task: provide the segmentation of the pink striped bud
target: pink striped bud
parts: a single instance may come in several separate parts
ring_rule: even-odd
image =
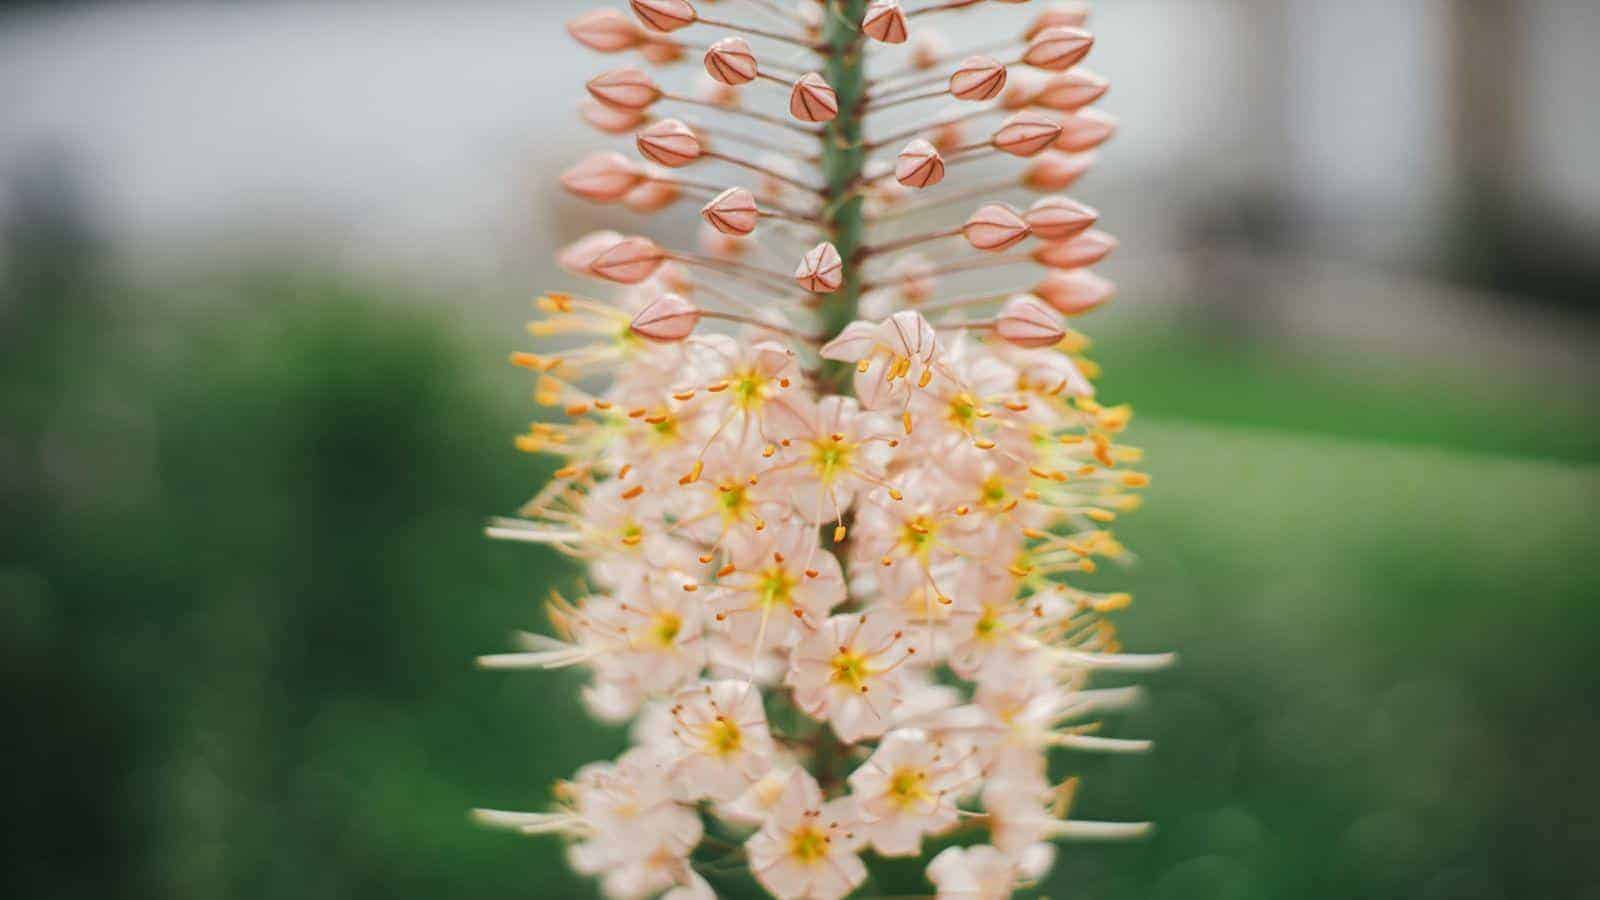
[[[842,260],[835,246],[827,241],[817,245],[806,253],[794,273],[795,280],[806,290],[815,293],[831,293],[839,289],[842,284]]]
[[[612,134],[632,133],[650,117],[643,110],[629,109],[607,105],[592,98],[586,98],[579,104],[580,116],[590,125],[603,133]]]
[[[646,39],[636,24],[619,11],[611,9],[601,9],[585,13],[569,21],[566,27],[569,34],[584,47],[603,53],[611,53],[634,48]]]
[[[724,191],[702,207],[701,215],[713,228],[724,234],[739,236],[748,235],[755,229],[759,221],[760,214],[753,194],[745,188],[735,187]]]
[[[1093,149],[1112,137],[1116,130],[1117,120],[1108,114],[1096,109],[1088,108],[1069,115],[1062,124],[1062,132],[1053,144],[1056,149],[1075,153]]]
[[[895,178],[899,183],[908,187],[919,189],[938,184],[945,176],[945,162],[936,148],[928,141],[921,139],[914,139],[898,155],[895,168]]]
[[[686,0],[630,0],[630,5],[635,15],[648,27],[660,32],[669,32],[688,26],[698,18],[694,7]]]
[[[1086,230],[1098,220],[1098,212],[1090,207],[1064,196],[1046,196],[1035,201],[1024,216],[1035,236],[1044,241],[1061,241],[1072,237]]]
[[[1114,284],[1086,269],[1051,271],[1032,291],[1061,314],[1073,316],[1089,312],[1102,305],[1115,294]]]
[[[588,274],[592,263],[603,254],[623,240],[623,235],[611,230],[602,230],[587,234],[571,244],[559,250],[556,255],[556,261],[560,267],[576,274]]]
[[[634,316],[630,324],[630,332],[647,340],[660,343],[674,343],[685,339],[693,332],[700,318],[700,310],[691,302],[676,293],[663,293],[650,302]]]
[[[1023,60],[1027,65],[1050,71],[1064,71],[1082,61],[1089,53],[1093,45],[1093,36],[1082,29],[1060,26],[1045,29],[1034,36],[1023,54]]]
[[[1065,72],[1054,75],[1043,85],[1034,99],[1035,103],[1050,109],[1065,112],[1075,111],[1100,99],[1109,90],[1109,81],[1095,73],[1083,68],[1076,68]]]
[[[1057,316],[1036,298],[1028,295],[1017,295],[1007,301],[996,316],[994,330],[999,337],[1016,346],[1024,348],[1042,348],[1054,346],[1065,336],[1065,331]]]
[[[1009,248],[1027,237],[1030,231],[1028,223],[1010,207],[1000,203],[990,203],[979,207],[962,226],[962,234],[969,244],[980,251],[993,252]]]
[[[699,158],[703,152],[700,139],[685,123],[676,119],[665,119],[651,125],[637,134],[636,145],[640,153],[652,161],[670,168],[685,166]]]
[[[1023,174],[1022,181],[1030,189],[1042,191],[1066,189],[1078,180],[1092,165],[1094,158],[1092,154],[1066,154],[1052,151],[1039,155]]]
[[[992,58],[982,55],[969,57],[963,60],[949,78],[949,91],[957,99],[969,101],[981,101],[992,99],[1004,89],[1007,79],[1007,68]]]
[[[1062,132],[1062,125],[1053,118],[1032,111],[1024,110],[1007,118],[993,134],[992,144],[996,149],[1020,157],[1032,156],[1040,152],[1057,140]]]
[[[902,44],[908,39],[908,28],[906,19],[898,0],[873,0],[867,7],[861,23],[862,31],[869,37],[885,44]]]
[[[597,152],[589,155],[562,175],[560,180],[563,187],[575,195],[597,203],[610,203],[618,201],[642,182],[646,176],[640,167],[620,154],[613,152]]]
[[[941,153],[952,152],[967,145],[969,129],[959,122],[949,122],[936,128],[928,139]]]
[[[1057,27],[1083,28],[1087,23],[1089,16],[1089,3],[1073,0],[1073,2],[1058,3],[1047,8],[1037,15],[1023,36],[1029,40],[1048,28]]]
[[[1038,73],[1028,69],[1022,69],[1012,75],[1008,80],[1005,88],[1000,97],[999,106],[1009,110],[1021,110],[1033,105],[1044,83],[1043,77]]]
[[[655,65],[665,66],[679,61],[685,54],[685,49],[683,45],[675,41],[658,38],[647,32],[645,40],[638,49],[639,54],[647,61]]]
[[[836,118],[838,111],[838,101],[835,91],[819,73],[812,72],[802,76],[794,83],[790,98],[790,113],[796,119],[807,122],[826,122]]]
[[[664,251],[647,238],[636,236],[623,238],[593,260],[588,267],[589,273],[610,281],[623,284],[635,284],[649,277],[659,268],[666,258]]]
[[[661,92],[648,74],[637,68],[627,67],[604,72],[589,80],[586,85],[589,92],[595,99],[610,106],[631,110],[643,110],[661,98]]]
[[[704,65],[708,74],[719,83],[732,86],[745,84],[754,80],[758,73],[757,61],[747,41],[739,37],[725,37],[713,43],[704,54]]]
[[[681,195],[681,190],[676,184],[669,181],[651,179],[644,182],[627,194],[623,199],[623,205],[633,212],[647,214],[659,211],[677,201]]]
[[[1114,237],[1102,231],[1091,229],[1067,240],[1041,243],[1030,254],[1035,262],[1053,269],[1076,269],[1096,264],[1114,251],[1119,244]]]

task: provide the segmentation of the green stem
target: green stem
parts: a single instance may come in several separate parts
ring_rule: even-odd
[[[861,176],[866,154],[862,146],[862,102],[865,88],[863,38],[858,25],[865,13],[866,0],[830,0],[822,39],[828,50],[824,76],[837,93],[840,114],[826,126],[823,136],[822,162],[826,186],[824,224],[844,263],[844,282],[840,289],[825,298],[821,311],[823,339],[831,339],[855,318],[861,284],[860,269],[854,257],[863,240],[862,197],[850,195],[850,188]],[[823,382],[838,387],[847,383],[848,367],[832,365],[825,371]]]

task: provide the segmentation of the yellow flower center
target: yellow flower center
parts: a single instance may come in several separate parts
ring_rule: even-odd
[[[939,526],[936,521],[925,515],[919,515],[903,523],[899,544],[910,554],[925,558],[932,547]]]
[[[993,640],[1004,627],[1004,623],[992,607],[984,606],[981,615],[974,625],[974,633],[977,638],[984,640]]]
[[[717,756],[728,756],[738,751],[742,745],[742,734],[737,724],[724,716],[720,716],[706,726],[704,739],[706,750]]]
[[[741,518],[748,505],[748,500],[744,488],[738,484],[730,482],[722,487],[719,491],[719,500],[725,521],[734,521]]]
[[[831,660],[831,681],[847,684],[858,691],[871,674],[868,658],[863,654],[849,650],[840,650]]]
[[[980,501],[987,506],[999,506],[1007,500],[1007,493],[1005,485],[999,476],[992,476],[983,482],[980,488]]]
[[[908,767],[903,767],[895,770],[891,776],[888,787],[888,796],[903,809],[908,808],[918,802],[926,799],[930,796],[926,786],[926,774],[921,770]]]
[[[739,408],[747,410],[760,406],[765,401],[765,389],[769,379],[751,368],[739,372],[732,381],[732,395],[735,403]]]
[[[949,402],[946,414],[947,420],[955,426],[964,430],[969,430],[977,417],[979,405],[975,398],[965,392],[961,392],[952,397]]]
[[[810,864],[824,859],[828,853],[829,839],[825,832],[815,826],[807,824],[800,827],[791,834],[789,842],[789,854],[802,863]]]
[[[850,469],[854,445],[843,441],[834,441],[829,437],[812,442],[811,463],[823,485],[830,485],[839,474]]]
[[[668,611],[661,611],[655,616],[652,626],[652,635],[658,644],[663,647],[670,647],[680,632],[682,625],[682,618],[674,612]]]
[[[789,605],[792,601],[792,590],[798,581],[783,569],[773,567],[761,573],[757,586],[757,592],[761,606],[772,607],[780,604]]]

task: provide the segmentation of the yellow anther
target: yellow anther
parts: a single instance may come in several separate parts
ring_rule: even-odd
[[[964,516],[968,515],[970,511],[970,507],[966,505],[960,505],[955,507],[954,512],[957,516]]]
[[[831,440],[835,442],[843,442],[846,436],[842,433],[834,432],[830,434]]]
[[[1048,533],[1037,529],[1029,528],[1023,528],[1022,533],[1025,538],[1037,540],[1049,537]]]
[[[716,393],[726,390],[730,385],[729,381],[723,380],[707,386],[706,391]]]
[[[717,571],[716,574],[719,578],[726,577],[736,571],[735,567],[731,562]]]
[[[856,369],[858,373],[865,374],[869,369],[871,365],[871,358],[864,358],[858,362]]]
[[[692,593],[698,591],[698,585],[691,583],[686,583],[682,585],[682,589],[686,592]]]
[[[777,449],[776,445],[769,443],[763,447],[762,452],[763,458],[770,458],[775,454]]]
[[[973,446],[981,450],[988,450],[992,449],[997,445],[994,441],[984,438],[974,439]]]
[[[535,354],[526,352],[514,352],[510,354],[510,361],[512,365],[524,368],[539,370],[541,369],[542,361],[540,357]]]
[[[1132,596],[1127,593],[1114,593],[1100,599],[1094,603],[1094,610],[1104,613],[1117,611],[1128,607],[1132,601]]]
[[[1150,482],[1149,476],[1143,473],[1131,472],[1127,472],[1122,475],[1122,482],[1126,487],[1135,488],[1147,486]]]
[[[581,468],[576,465],[568,465],[557,470],[553,473],[553,477],[560,479],[569,479],[576,476],[581,472]]]
[[[703,460],[696,459],[689,472],[678,480],[680,485],[686,485],[694,483],[698,481],[703,471]]]
[[[633,467],[631,463],[625,463],[619,470],[617,476],[619,480],[626,478],[631,471]]]
[[[686,390],[688,391],[677,392],[672,395],[673,399],[680,401],[687,401],[693,398],[695,394],[695,390]]]
[[[931,381],[933,374],[933,370],[925,367],[918,379],[918,388],[926,388]]]
[[[847,528],[843,525],[837,525],[833,532],[833,542],[836,543],[842,542],[845,538],[847,533]]]
[[[902,413],[902,420],[904,433],[908,435],[912,433],[913,425],[911,414],[907,411]]]
[[[1093,508],[1085,511],[1085,516],[1096,522],[1107,523],[1114,521],[1116,517],[1115,513],[1109,510]]]
[[[641,495],[645,490],[642,485],[637,485],[620,494],[621,498],[625,500],[631,500]]]
[[[889,488],[888,493],[891,498],[896,501],[903,500],[903,494],[898,490],[894,488]]]

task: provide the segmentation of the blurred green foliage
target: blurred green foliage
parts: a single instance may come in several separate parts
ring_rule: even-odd
[[[520,627],[540,627],[542,594],[578,572],[545,551],[484,541],[479,524],[529,495],[549,469],[509,448],[532,404],[497,352],[470,344],[427,297],[404,304],[342,281],[278,275],[232,278],[159,299],[123,291],[70,249],[22,253],[9,268],[2,311],[0,649],[13,725],[0,753],[8,809],[2,864],[9,896],[126,898],[585,897],[592,888],[565,871],[558,844],[471,828],[468,807],[540,808],[552,780],[621,748],[623,735],[591,724],[576,704],[578,674],[479,673],[470,661]],[[1061,760],[1086,776],[1079,813],[1092,818],[1154,818],[1161,830],[1140,846],[1065,845],[1046,893],[1057,898],[1572,897],[1600,882],[1595,656],[1600,580],[1594,518],[1600,471],[1590,464],[1597,428],[1579,412],[1551,420],[1495,387],[1439,394],[1437,382],[1403,381],[1378,398],[1366,383],[1249,351],[1184,351],[1168,336],[1103,345],[1112,397],[1159,413],[1130,436],[1150,450],[1149,506],[1118,528],[1142,559],[1135,569],[1098,576],[1136,590],[1123,632],[1134,650],[1180,649],[1182,666],[1149,680],[1152,702],[1112,723],[1113,733],[1159,740],[1150,757]],[[1570,462],[1522,461],[1458,448],[1522,452]],[[1273,430],[1175,420],[1184,411]]]

